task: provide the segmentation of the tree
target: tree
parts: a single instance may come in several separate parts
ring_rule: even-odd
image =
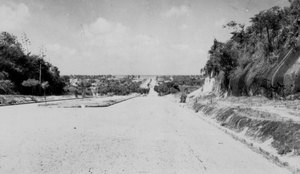
[[[41,95],[42,93],[34,90],[35,87],[30,87],[32,92],[28,91],[28,84],[24,83],[26,85],[21,84],[29,79],[39,79],[40,75],[40,69],[42,75],[40,81],[48,81],[49,85],[50,85],[47,91],[52,94],[63,94],[65,84],[63,80],[60,76],[58,68],[52,65],[44,60],[45,55],[32,55],[27,48],[23,49],[22,45],[18,42],[17,37],[11,34],[3,31],[0,35],[0,79],[6,80],[10,80],[14,84],[14,88],[15,92],[23,94]],[[23,41],[28,42],[27,36],[23,37]]]
[[[243,24],[238,23],[235,21],[232,21],[228,22],[225,26],[224,24],[223,28],[228,28],[228,29],[233,31],[231,31],[232,37],[230,38],[240,44],[242,44],[246,41],[247,37],[245,30],[245,25]]]
[[[87,80],[81,80],[78,84],[78,86],[82,92],[82,98],[84,98],[85,97],[87,88],[91,86],[91,82],[90,84]]]
[[[11,94],[15,92],[13,92],[14,90],[14,84],[9,80],[0,80],[0,94]]]
[[[263,11],[251,18],[251,21],[252,25],[259,34],[260,32],[260,36],[262,37],[264,36],[264,32],[266,32],[267,38],[267,42],[269,51],[273,52],[273,39],[276,34],[276,33],[281,27],[280,20],[281,22],[283,12],[282,11],[280,7],[276,6],[268,10]]]

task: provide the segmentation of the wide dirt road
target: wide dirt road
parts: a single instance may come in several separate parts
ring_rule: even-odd
[[[37,105],[30,105],[7,107],[0,108],[0,174],[39,174],[43,173],[64,174],[123,174],[145,174],[149,173],[156,174],[202,174],[241,174],[245,173],[254,174],[280,174],[289,173],[284,169],[280,168],[250,150],[244,145],[234,140],[227,135],[198,118],[198,116],[161,97],[151,95],[147,97],[140,97],[106,108],[83,108],[71,109],[38,107]]]

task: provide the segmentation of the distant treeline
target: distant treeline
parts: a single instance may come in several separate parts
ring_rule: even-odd
[[[149,92],[149,88],[141,88],[141,85],[143,81],[136,76],[131,75],[123,76],[118,78],[114,76],[110,75],[72,75],[68,76],[64,76],[62,77],[68,81],[66,89],[67,92],[72,93],[84,93],[87,95],[98,95],[127,95],[133,93],[148,94]],[[71,83],[72,79],[76,83]]]
[[[73,74],[75,75],[68,75],[69,78],[74,79],[102,79],[117,78],[140,78],[140,76],[138,75],[109,75],[111,74],[105,75],[79,75]]]
[[[191,91],[191,89],[195,90],[198,87],[202,86],[204,82],[204,78],[202,76],[198,75],[176,75],[172,76],[159,76],[157,77],[158,85],[155,86],[154,89],[160,96],[177,93],[180,92],[185,92],[187,93]]]
[[[275,94],[286,95],[300,91],[299,73],[296,69],[293,76],[292,72],[289,76],[288,68],[292,66],[299,56],[299,44],[297,44],[300,31],[300,0],[289,0],[291,6],[282,8],[276,6],[260,12],[251,18],[249,26],[232,21],[223,26],[230,30],[232,35],[230,39],[224,43],[215,39],[209,53],[209,58],[204,69],[201,70],[207,75],[215,77],[220,81],[222,90],[227,91],[234,95],[253,95],[262,94],[271,97]],[[282,60],[289,52],[291,50],[287,63],[283,61],[287,69],[279,65]]]
[[[25,49],[22,44],[18,42],[16,36],[6,32],[2,32],[0,35],[0,94],[18,94],[41,95],[45,93],[48,94],[53,94],[58,95],[63,93],[65,84],[64,80],[60,77],[60,73],[57,67],[44,60],[45,55],[36,55],[32,54]]]

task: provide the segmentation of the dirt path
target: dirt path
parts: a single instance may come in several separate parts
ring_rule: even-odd
[[[160,174],[176,173],[183,174],[203,173],[208,174],[239,174],[248,173],[263,174],[267,173],[278,174],[289,173],[285,170],[276,166],[219,130],[203,121],[193,114],[164,98],[158,97],[153,93],[147,97],[141,97],[106,108],[79,108],[75,109],[38,107],[37,105],[29,105],[1,108],[0,113],[0,173],[21,174],[45,173],[62,174],[92,173],[97,174],[115,174],[119,173],[130,174],[143,174],[147,173]]]

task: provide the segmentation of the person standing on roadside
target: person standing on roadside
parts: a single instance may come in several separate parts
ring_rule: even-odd
[[[78,98],[78,92],[76,88],[74,92],[76,98]]]
[[[186,103],[187,93],[188,93],[187,89],[183,89],[185,90],[181,93],[180,102],[181,103]]]

